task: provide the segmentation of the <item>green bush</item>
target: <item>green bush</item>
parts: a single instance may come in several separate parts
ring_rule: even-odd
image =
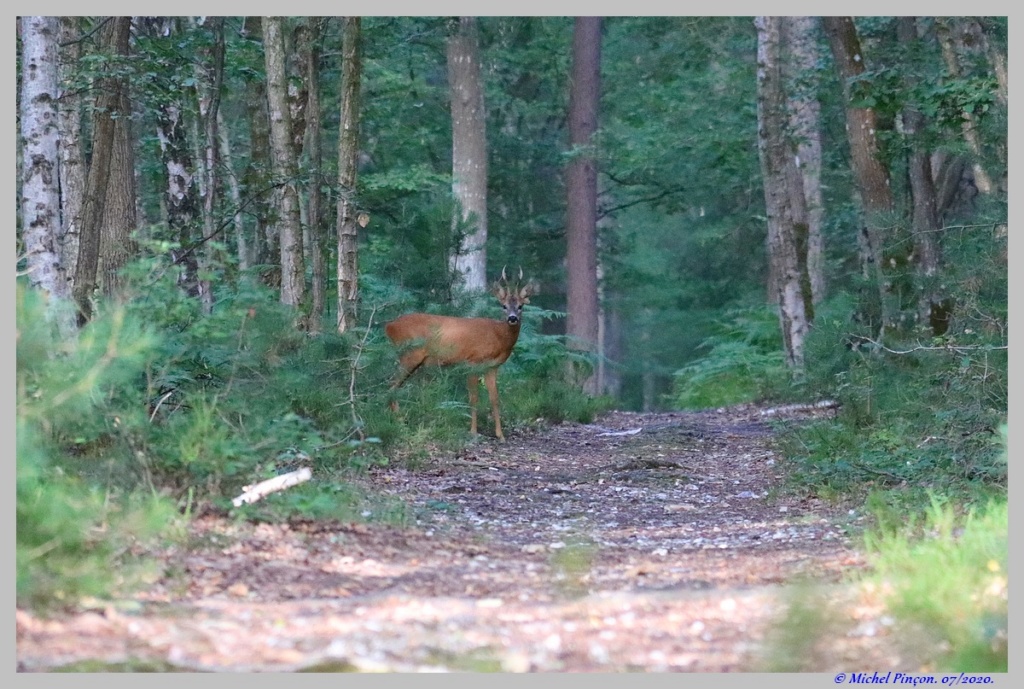
[[[136,380],[147,357],[157,341],[154,335],[120,309],[100,316],[71,341],[60,340],[48,320],[39,293],[17,286],[17,536],[17,603],[42,608],[73,604],[84,596],[105,597],[124,593],[155,572],[133,555],[153,539],[175,535],[178,522],[173,505],[149,491],[125,493],[108,480],[105,487],[93,478],[113,471],[110,465],[75,462],[68,455],[105,441],[103,437],[133,422],[132,406],[141,402],[126,383]],[[82,476],[68,473],[77,466]]]
[[[766,307],[755,307],[732,311],[716,325],[717,333],[703,342],[701,346],[708,352],[692,363],[676,371],[673,395],[673,406],[682,409],[699,409],[752,402],[780,392],[791,377],[786,368],[779,331],[778,318],[773,309]]]

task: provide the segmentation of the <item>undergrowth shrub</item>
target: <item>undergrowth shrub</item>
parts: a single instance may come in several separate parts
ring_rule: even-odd
[[[103,436],[138,420],[131,407],[142,399],[130,393],[130,383],[136,380],[146,359],[158,341],[155,334],[119,309],[96,319],[75,338],[61,341],[55,334],[39,294],[17,285],[17,397],[16,548],[18,604],[42,608],[72,605],[84,596],[105,597],[126,592],[157,572],[133,555],[145,544],[178,534],[174,505],[151,491],[126,492],[94,479],[111,473],[111,467],[96,463],[81,472],[86,478],[70,473],[88,461],[69,456],[101,443]]]
[[[925,337],[921,330],[889,335],[883,347],[868,341],[858,328],[838,314],[850,313],[844,297],[824,307],[807,342],[808,369],[805,389],[817,396],[835,398],[841,405],[839,415],[829,421],[792,429],[783,437],[782,448],[795,462],[794,480],[805,488],[825,494],[844,494],[860,500],[873,491],[883,491],[888,499],[917,511],[928,503],[927,492],[934,491],[969,502],[983,502],[1006,491],[1006,464],[1001,462],[998,429],[1006,417],[1008,388],[1006,343],[998,332],[986,332],[963,324],[940,337]]]
[[[700,409],[752,402],[770,396],[777,397],[781,395],[791,377],[785,365],[778,319],[774,309],[764,306],[733,310],[715,325],[716,333],[700,345],[707,352],[674,374],[673,406],[682,409]]]

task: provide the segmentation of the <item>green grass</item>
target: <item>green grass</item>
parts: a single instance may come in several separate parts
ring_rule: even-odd
[[[934,496],[924,518],[910,528],[881,528],[867,532],[866,543],[873,572],[865,579],[883,593],[888,607],[896,617],[902,643],[924,663],[943,670],[971,672],[1006,672],[1008,667],[1007,644],[1008,614],[1008,506],[1006,501],[994,501],[982,508],[962,512]]]

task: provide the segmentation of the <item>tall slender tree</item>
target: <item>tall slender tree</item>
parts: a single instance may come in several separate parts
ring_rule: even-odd
[[[283,21],[282,17],[264,17],[263,24],[265,63],[267,74],[267,89],[274,182],[278,192],[281,280],[280,299],[282,303],[298,308],[303,302],[305,290],[301,221],[297,183],[297,167],[287,90],[287,83],[285,67],[286,61]]]
[[[357,167],[359,140],[361,72],[361,21],[359,17],[345,17],[343,21],[340,120],[338,176],[339,196],[337,208],[338,258],[338,332],[343,333],[355,325],[358,297],[358,229],[364,216],[357,214]]]
[[[768,226],[768,252],[774,278],[774,301],[778,305],[780,321],[788,366],[797,370],[804,367],[804,343],[811,321],[811,292],[806,270],[806,214],[802,187],[791,150],[786,99],[783,83],[781,37],[783,18],[759,16],[755,21],[758,36],[757,69],[758,99],[758,147],[761,161]]]
[[[902,112],[903,131],[909,142],[908,171],[912,200],[912,214],[911,227],[914,244],[919,321],[931,325],[936,334],[942,334],[948,324],[948,310],[942,304],[943,299],[939,289],[939,266],[941,255],[938,239],[940,226],[930,152],[922,139],[926,126],[926,117],[914,104],[907,104]],[[907,16],[897,18],[897,38],[905,49],[908,56],[912,56],[920,44],[916,18]],[[904,80],[910,89],[917,85],[912,69],[905,72]]]
[[[851,156],[851,166],[859,194],[864,217],[858,239],[863,278],[873,286],[869,300],[878,306],[870,308],[878,312],[877,328],[880,332],[894,322],[896,309],[882,272],[882,255],[883,233],[887,217],[894,209],[889,170],[880,157],[877,135],[878,123],[874,108],[855,106],[851,91],[851,82],[865,71],[865,59],[852,17],[823,17],[822,21],[843,87],[846,117],[846,130]]]
[[[576,17],[573,34],[569,110],[569,126],[571,157],[566,173],[567,185],[567,332],[571,347],[596,354],[598,349],[597,232],[597,168],[594,150],[600,99],[601,17]],[[592,395],[598,392],[597,375],[590,375],[583,383],[583,389]]]
[[[197,66],[197,76],[200,120],[203,131],[202,175],[203,179],[203,245],[198,254],[198,261],[202,274],[199,281],[200,298],[204,313],[212,313],[214,300],[213,287],[210,276],[214,262],[214,248],[210,241],[216,230],[215,208],[219,189],[220,149],[218,126],[224,70],[225,50],[224,17],[209,17],[204,20],[208,25],[211,36],[210,47],[204,50],[202,63]]]
[[[77,259],[81,218],[81,210],[85,187],[85,169],[82,146],[82,96],[73,83],[82,53],[82,43],[80,33],[81,17],[61,16],[59,21],[58,77],[59,81],[58,136],[61,225],[58,246],[66,287],[66,294],[71,295]]]
[[[97,94],[92,129],[92,154],[87,175],[87,183],[82,205],[80,239],[73,289],[73,295],[78,311],[78,324],[82,325],[92,317],[92,301],[97,284],[101,247],[101,232],[105,217],[105,206],[115,144],[116,117],[121,105],[121,88],[124,80],[114,74],[114,69],[108,65],[96,85]],[[107,55],[117,55],[119,47],[129,45],[130,17],[109,17],[104,19],[101,31],[101,43]]]
[[[308,255],[312,270],[310,332],[319,333],[326,301],[326,263],[324,250],[326,238],[323,196],[321,189],[324,183],[323,174],[323,136],[321,123],[323,118],[320,96],[320,48],[326,19],[319,17],[311,17],[306,20],[301,44],[296,48],[304,63],[303,71],[307,85],[307,96],[305,138],[309,182],[307,196]]]
[[[58,130],[57,126],[58,62],[57,48],[58,22],[55,17],[28,16],[20,18],[22,41],[21,137],[22,155],[22,180],[20,206],[27,270],[30,284],[56,299],[67,296],[66,284],[62,275],[58,238],[60,234],[60,207],[58,183]]]
[[[486,268],[487,214],[487,168],[486,115],[479,51],[479,41],[475,17],[459,17],[456,29],[448,39],[447,52],[448,78],[451,97],[452,141],[452,185],[456,208],[453,220],[454,227],[464,230],[457,252],[452,258],[452,269],[463,277],[465,290],[483,293],[487,288]]]
[[[822,227],[825,209],[821,184],[822,155],[818,65],[820,59],[817,46],[818,19],[814,17],[797,16],[781,18],[780,35],[782,43],[783,77],[789,116],[788,128],[796,163],[791,169],[798,174],[798,180],[791,182],[791,192],[803,196],[794,200],[794,210],[801,209],[801,217],[798,222],[806,224],[806,251],[799,250],[799,258],[805,265],[814,305],[824,300],[826,287],[824,234]]]
[[[279,282],[271,277],[276,274],[275,266],[279,266],[280,252],[276,223],[271,222],[272,212],[267,191],[270,183],[271,157],[270,150],[268,104],[265,79],[260,73],[246,73],[244,98],[248,122],[250,152],[242,175],[244,186],[251,200],[252,216],[254,224],[252,254],[254,263],[263,266],[261,276],[269,285]],[[262,19],[257,16],[246,16],[243,25],[243,34],[249,41],[262,43],[263,37]]]

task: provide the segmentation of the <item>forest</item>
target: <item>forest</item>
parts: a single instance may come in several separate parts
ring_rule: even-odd
[[[53,609],[90,597],[121,596],[141,585],[128,564],[145,564],[138,544],[180,540],[190,519],[213,513],[258,522],[379,519],[405,529],[410,507],[366,488],[357,478],[386,465],[423,471],[434,459],[567,423],[592,424],[610,410],[655,413],[760,405],[818,405],[833,411],[826,420],[781,429],[776,444],[785,461],[785,491],[868,512],[867,545],[928,533],[930,521],[992,518],[996,532],[984,561],[1006,572],[1008,346],[1007,17],[75,17],[20,17],[17,22],[16,304],[17,596],[19,607]],[[249,505],[231,504],[245,486],[307,468],[314,479]],[[452,322],[466,327],[422,361],[400,354]],[[482,354],[491,331],[502,339],[496,354]],[[396,318],[427,313],[421,331]]]

